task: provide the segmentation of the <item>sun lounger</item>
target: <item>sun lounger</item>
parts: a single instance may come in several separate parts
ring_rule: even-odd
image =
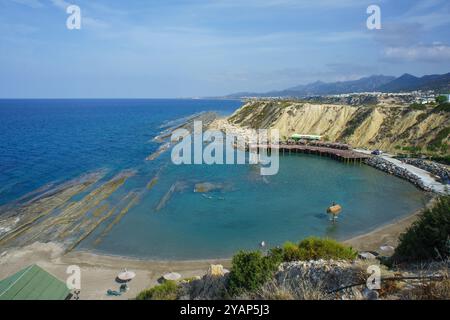
[[[107,291],[107,295],[110,296],[120,296],[122,293],[109,289]]]

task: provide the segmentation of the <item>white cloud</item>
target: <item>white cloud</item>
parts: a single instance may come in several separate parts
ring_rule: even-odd
[[[63,0],[51,0],[52,4],[57,7],[62,8],[60,9],[66,10],[67,7],[71,4]]]
[[[399,61],[414,61],[437,62],[435,63],[444,62],[450,62],[450,46],[444,44],[438,43],[430,45],[421,45],[406,47],[388,47],[384,49],[384,55],[387,59],[392,60]]]
[[[13,0],[13,2],[33,8],[39,8],[43,7],[43,4],[38,0]]]
[[[414,5],[407,11],[404,14],[400,15],[395,19],[397,22],[411,24],[409,23],[421,24],[424,30],[430,30],[450,24],[450,20],[448,16],[450,9],[450,2],[447,0],[429,0],[418,2]]]
[[[207,6],[214,7],[232,7],[230,8],[238,7],[259,7],[263,8],[272,7],[291,7],[307,9],[308,8],[320,8],[324,9],[331,8],[342,8],[359,6],[363,6],[367,5],[371,1],[357,0],[323,0],[319,1],[311,0],[248,0],[244,1],[240,0],[218,0],[212,1],[208,0]]]

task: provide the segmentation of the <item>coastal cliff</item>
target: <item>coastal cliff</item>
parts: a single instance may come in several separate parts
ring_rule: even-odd
[[[448,154],[450,146],[449,138],[450,132],[450,113],[446,111],[438,111],[432,107],[413,108],[409,106],[385,105],[356,106],[331,104],[318,104],[289,101],[254,100],[248,102],[228,118],[228,122],[237,126],[251,128],[280,129],[280,139],[286,139],[294,133],[322,135],[324,140],[344,142],[356,147],[368,148],[372,149],[379,148],[387,151],[412,150]]]

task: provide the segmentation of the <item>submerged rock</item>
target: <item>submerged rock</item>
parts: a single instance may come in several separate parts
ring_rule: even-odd
[[[195,184],[194,188],[194,192],[199,193],[205,193],[213,191],[222,190],[224,187],[224,185],[219,183],[217,184],[212,183],[208,182],[203,182],[205,183],[199,183]]]
[[[171,186],[164,196],[163,196],[158,204],[155,209],[157,211],[159,211],[165,207],[175,192],[179,192],[185,189],[186,188],[186,184],[184,182],[178,181]]]

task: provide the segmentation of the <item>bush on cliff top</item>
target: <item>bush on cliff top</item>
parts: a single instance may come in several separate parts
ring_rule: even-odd
[[[405,233],[400,236],[399,243],[392,258],[393,262],[405,262],[422,261],[446,259],[450,257],[450,196],[443,196],[437,200],[436,204],[431,208],[424,211],[419,218]]]
[[[287,242],[283,245],[282,252],[283,252],[282,257],[284,262],[297,261],[303,261],[323,259],[326,260],[330,259],[339,260],[354,260],[357,256],[357,252],[350,247],[348,247],[332,239],[323,239],[315,237],[310,237],[301,241],[298,245],[291,242]]]
[[[237,295],[246,291],[254,291],[258,289],[268,280],[273,276],[281,260],[279,260],[277,255],[271,254],[265,256],[259,251],[245,252],[247,251],[241,251],[232,257],[232,266],[228,286],[228,290],[231,295]]]
[[[232,264],[228,286],[228,293],[233,296],[239,295],[244,292],[254,292],[273,277],[280,263],[285,262],[305,260],[329,259],[340,260],[354,260],[358,253],[351,248],[341,244],[335,240],[310,237],[297,244],[291,242],[287,242],[280,248],[274,248],[269,251],[267,255],[263,255],[260,251],[241,251],[234,256],[232,260]]]
[[[287,242],[283,245],[282,249],[283,255],[282,254],[283,260],[284,262],[296,261],[301,260],[301,255],[299,247],[297,244],[291,242]]]
[[[149,289],[143,291],[135,298],[138,300],[176,300],[178,293],[178,284],[174,281],[166,281],[161,284]]]
[[[323,239],[315,237],[310,237],[301,241],[298,246],[299,248],[300,260],[311,260],[326,259],[343,260],[354,260],[357,256],[357,252],[350,247],[344,245],[334,240],[330,239]]]

